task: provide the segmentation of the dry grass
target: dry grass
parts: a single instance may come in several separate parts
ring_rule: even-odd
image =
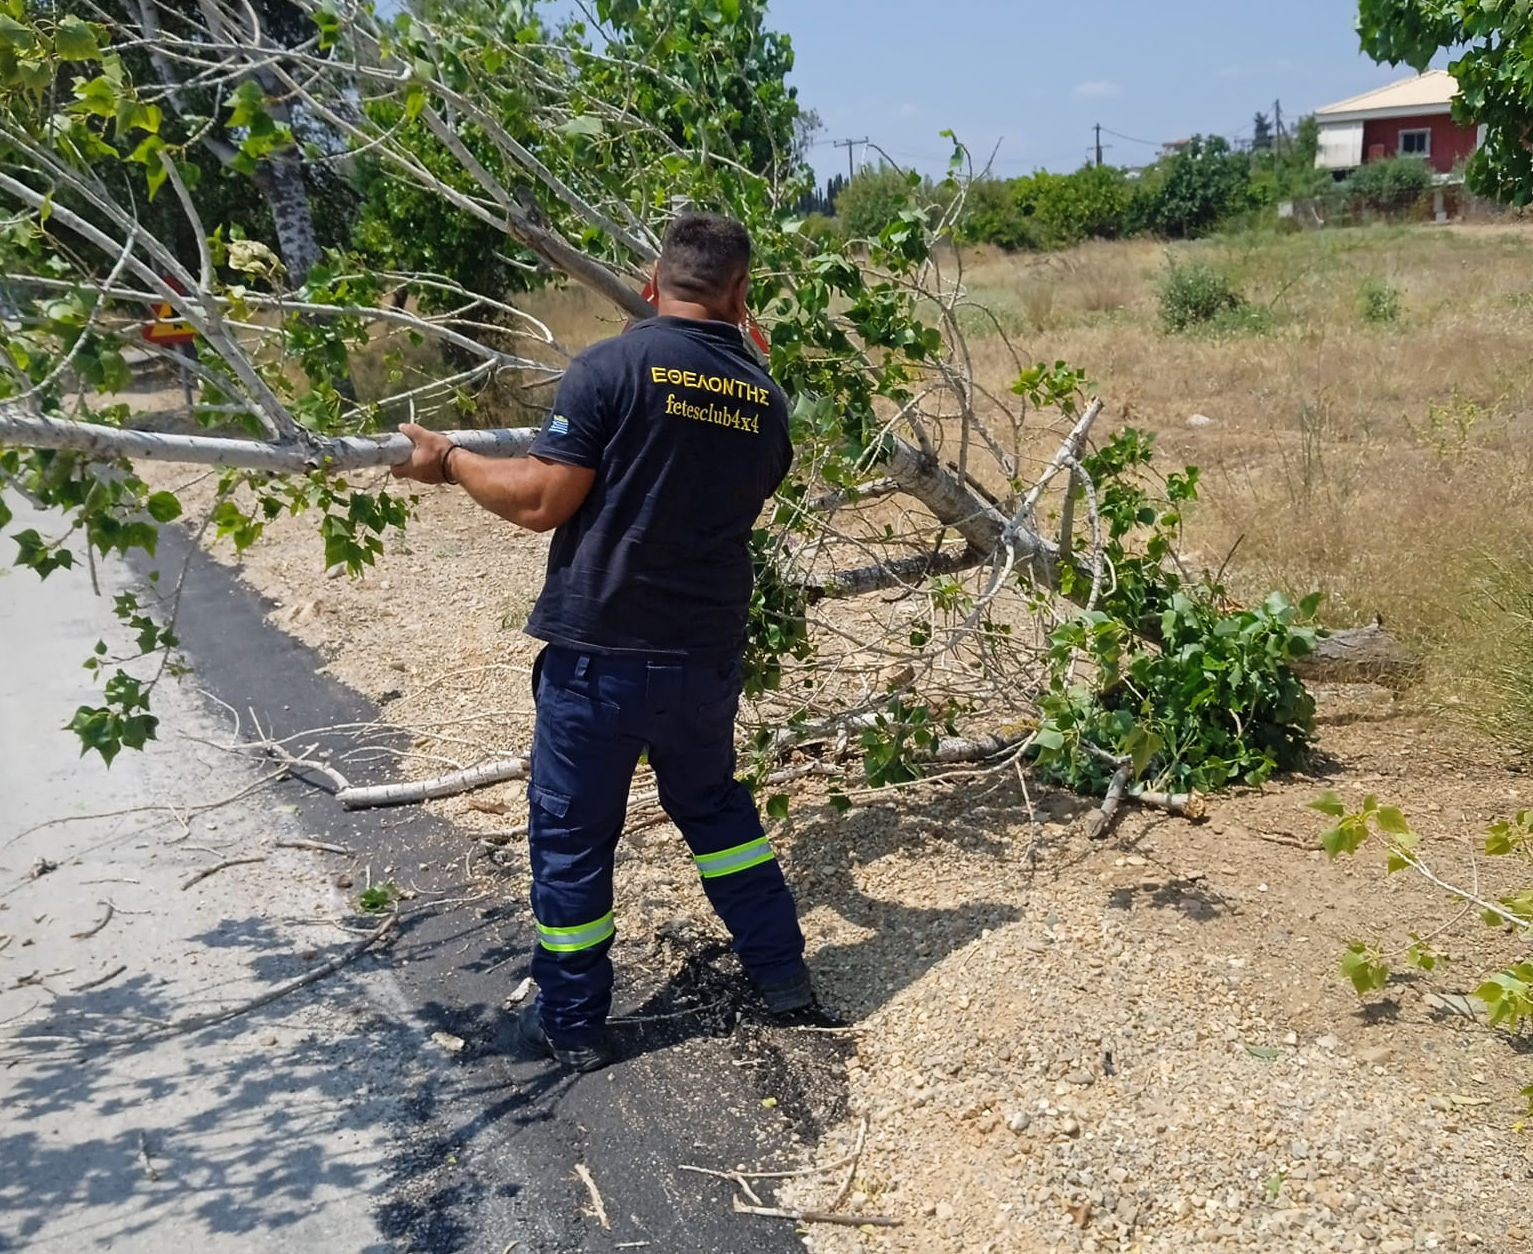
[[[1488,670],[1527,624],[1495,610],[1494,591],[1504,600],[1505,565],[1491,583],[1494,560],[1529,552],[1533,525],[1533,230],[1421,227],[1247,235],[1171,248],[1145,242],[1089,245],[1063,255],[1055,269],[1051,323],[1022,338],[1027,355],[1037,360],[1065,359],[1085,367],[1111,402],[1110,417],[1158,431],[1166,459],[1202,465],[1205,489],[1188,536],[1199,556],[1216,567],[1238,542],[1233,578],[1238,594],[1255,595],[1271,587],[1325,590],[1332,622],[1357,621],[1378,613],[1434,658],[1437,685],[1445,695],[1463,695],[1463,681]],[[1158,327],[1154,285],[1169,255],[1198,258],[1228,273],[1250,302],[1271,314],[1265,333],[1167,336]],[[996,255],[975,258],[968,273],[976,292],[1024,307],[1037,260]],[[1400,289],[1403,313],[1394,325],[1370,325],[1361,317],[1360,292],[1371,277]],[[997,340],[980,351],[997,382],[1010,368]],[[1191,430],[1185,420],[1196,412],[1214,417],[1217,425]]]
[[[965,288],[995,319],[971,310],[963,318],[982,377],[1003,390],[1016,371],[997,324],[1031,361],[1066,360],[1086,368],[1109,403],[1108,418],[1158,431],[1165,464],[1198,463],[1204,470],[1203,502],[1190,520],[1189,541],[1196,560],[1215,569],[1235,550],[1228,575],[1237,596],[1256,597],[1277,586],[1297,595],[1319,587],[1327,595],[1326,619],[1339,625],[1378,614],[1432,659],[1435,694],[1447,701],[1489,701],[1481,676],[1499,673],[1528,623],[1500,605],[1528,605],[1507,588],[1508,561],[1533,551],[1533,227],[1502,224],[1484,227],[1376,227],[1293,234],[1248,233],[1190,245],[1097,241],[1060,254],[1012,256],[984,249],[965,256]],[[1168,335],[1159,328],[1157,281],[1171,259],[1198,259],[1226,272],[1266,321],[1262,332]],[[574,285],[533,295],[524,302],[571,352],[620,328],[596,298]],[[1403,313],[1394,324],[1369,324],[1361,313],[1361,293],[1371,278],[1399,289]],[[480,422],[529,421],[517,399],[492,393],[482,399]],[[1512,736],[1533,744],[1533,709]],[[1213,427],[1188,428],[1194,412],[1215,418]]]

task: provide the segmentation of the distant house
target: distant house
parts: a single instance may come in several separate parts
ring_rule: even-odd
[[[1320,130],[1316,167],[1333,171],[1339,176],[1365,163],[1398,156],[1418,156],[1440,175],[1449,175],[1473,153],[1481,140],[1478,128],[1456,122],[1451,116],[1452,102],[1458,92],[1457,83],[1448,71],[1434,70],[1315,110],[1315,117]]]

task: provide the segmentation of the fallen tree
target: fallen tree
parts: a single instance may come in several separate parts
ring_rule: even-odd
[[[1075,787],[1178,798],[1296,764],[1307,745],[1312,711],[1292,669],[1318,645],[1313,603],[1231,613],[1217,584],[1189,576],[1176,561],[1184,509],[1197,497],[1195,469],[1162,476],[1152,467],[1152,436],[1130,429],[1103,439],[1082,373],[1062,363],[1031,367],[996,327],[1015,379],[1004,389],[977,372],[966,328],[983,312],[966,288],[962,257],[944,248],[976,172],[959,144],[940,195],[911,176],[906,197],[875,237],[843,243],[808,240],[787,213],[806,172],[793,147],[799,107],[783,84],[792,52],[750,1],[722,13],[698,0],[595,5],[595,27],[548,28],[522,7],[447,6],[385,18],[367,4],[306,2],[314,37],[275,46],[247,7],[209,0],[173,28],[41,13],[1,35],[20,69],[0,86],[0,196],[14,225],[0,237],[7,307],[0,364],[0,472],[70,518],[60,535],[16,534],[21,562],[43,575],[87,553],[147,548],[183,504],[133,473],[133,462],[171,459],[221,468],[218,500],[206,524],[244,548],[278,512],[317,510],[328,563],[363,569],[411,509],[382,482],[360,487],[346,477],[402,459],[406,443],[379,431],[404,417],[450,427],[499,387],[536,414],[570,354],[514,297],[477,290],[474,275],[382,270],[333,253],[294,283],[273,251],[205,220],[182,155],[200,136],[180,102],[189,78],[220,99],[250,161],[297,158],[296,118],[311,118],[347,145],[346,154],[313,153],[411,185],[448,215],[499,231],[536,279],[582,283],[627,319],[651,314],[639,288],[673,206],[689,203],[732,212],[754,232],[760,272],[753,315],[771,333],[771,370],[792,396],[796,468],[756,538],[757,585],[747,663],[754,769],[764,780],[821,725],[856,741],[868,785],[900,783],[943,763],[1030,761]],[[137,634],[139,657],[97,659],[103,702],[80,710],[74,729],[106,758],[155,734],[149,698],[175,642],[173,603],[149,608],[128,596],[118,610]],[[142,430],[122,396],[132,379],[124,359],[149,306],[166,306],[197,333],[193,402],[169,434]],[[350,385],[352,358],[426,340],[443,349],[441,370],[391,368],[385,390],[360,399]],[[137,206],[150,196],[173,197],[196,248],[184,255],[148,228]],[[530,430],[453,432],[477,452],[525,453]]]

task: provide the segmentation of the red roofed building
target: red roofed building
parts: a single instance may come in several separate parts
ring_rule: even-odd
[[[1452,102],[1458,92],[1457,83],[1447,71],[1434,70],[1316,110],[1314,115],[1319,126],[1319,148],[1315,165],[1342,174],[1367,162],[1400,156],[1417,156],[1441,176],[1454,172],[1477,149],[1480,139],[1479,128],[1457,122],[1451,116]]]

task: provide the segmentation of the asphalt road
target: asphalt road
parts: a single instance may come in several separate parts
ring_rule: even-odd
[[[93,597],[82,572],[0,575],[0,1037],[0,1250],[322,1250],[556,1254],[636,1247],[673,1254],[801,1249],[788,1224],[733,1214],[726,1184],[676,1170],[682,1161],[719,1166],[778,1158],[845,1103],[839,1044],[824,1035],[787,1033],[760,1023],[726,956],[671,945],[669,974],[627,1009],[653,1021],[624,1029],[621,1062],[596,1075],[571,1077],[521,1051],[505,999],[524,977],[531,929],[524,901],[505,901],[468,874],[461,837],[419,809],[346,813],[307,781],[265,783],[244,800],[203,813],[145,811],[18,834],[39,821],[157,803],[220,800],[260,780],[263,769],[206,744],[232,735],[224,706],[254,712],[274,735],[376,719],[368,702],[319,673],[320,659],[264,622],[265,605],[219,566],[192,554],[179,629],[196,674],[158,694],[161,741],[105,770],[57,729],[91,690],[79,661],[115,630],[107,600]],[[355,943],[355,889],[368,879],[407,882],[414,895],[389,946],[306,988],[216,1028],[121,1049],[104,1046],[155,1022],[252,997]],[[354,849],[355,859],[275,848],[282,836],[318,838]],[[266,861],[227,869],[182,892],[188,872],[243,855]],[[597,1181],[611,1226],[597,1224],[577,1163]],[[159,559],[172,574],[186,555],[186,539],[171,535]],[[83,993],[71,990],[120,964],[124,972]],[[110,899],[116,914],[98,934],[80,938],[104,913]],[[341,750],[342,735],[311,737]],[[39,857],[59,867],[34,874]]]

